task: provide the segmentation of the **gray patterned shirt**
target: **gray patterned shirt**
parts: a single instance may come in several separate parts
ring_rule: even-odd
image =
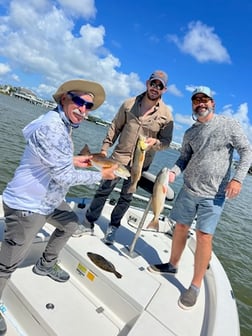
[[[242,183],[247,173],[251,163],[252,157],[251,146],[240,125],[236,120],[220,115],[214,115],[210,121],[205,123],[196,122],[185,132],[182,145],[180,156],[171,170],[178,174],[184,171],[184,185],[189,191],[198,196],[208,197],[223,196],[225,193],[225,188],[231,177],[231,168],[234,150],[236,150],[240,157],[238,165],[232,178]]]

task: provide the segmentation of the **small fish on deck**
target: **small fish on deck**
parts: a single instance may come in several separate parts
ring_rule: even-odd
[[[122,164],[114,159],[108,158],[100,153],[91,153],[89,148],[87,144],[82,148],[82,149],[79,154],[80,155],[85,155],[92,156],[92,158],[90,161],[90,166],[92,166],[99,170],[103,169],[104,168],[109,168],[117,163],[118,167],[115,171],[115,175],[121,178],[126,179],[130,176],[130,173],[126,167]]]
[[[138,180],[139,182],[142,172],[143,164],[145,159],[145,155],[148,145],[146,142],[146,137],[140,135],[138,139],[134,154],[133,163],[131,170],[131,183],[129,188],[127,192],[129,193],[133,193],[136,191]]]
[[[90,252],[87,252],[87,254],[91,261],[98,267],[108,272],[114,273],[117,278],[122,278],[122,274],[116,271],[115,266],[109,261],[102,256],[98,254]]]
[[[165,167],[157,174],[153,188],[153,191],[151,203],[154,216],[150,223],[147,225],[147,229],[153,229],[157,231],[159,231],[159,217],[164,207],[166,196],[168,191],[168,187],[169,169]]]

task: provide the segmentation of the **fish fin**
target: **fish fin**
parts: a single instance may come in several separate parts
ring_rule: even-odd
[[[87,144],[85,144],[85,145],[81,150],[79,154],[80,155],[89,155],[87,156],[91,155],[90,149],[89,148]]]
[[[129,178],[125,175],[119,173],[121,172],[118,172],[116,169],[114,172],[115,175],[123,179],[127,179],[126,180]]]
[[[128,189],[127,193],[135,193],[136,191],[136,186],[134,185],[130,185],[129,189]]]
[[[152,230],[159,231],[159,220],[154,217],[151,222],[147,225],[146,229]]]
[[[163,185],[162,188],[163,193],[166,194],[167,194],[168,188],[166,185]]]

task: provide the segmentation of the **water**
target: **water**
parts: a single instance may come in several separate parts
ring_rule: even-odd
[[[252,176],[248,175],[245,180],[242,191],[238,198],[227,202],[215,234],[213,247],[214,251],[223,265],[231,283],[237,302],[239,314],[241,330],[241,336],[252,336],[252,330],[252,246],[251,242],[252,232],[252,215],[251,204]],[[21,130],[26,124],[47,110],[43,108],[18,99],[0,94],[0,162],[0,170],[1,174],[0,185],[0,195],[7,183],[12,177],[15,169],[17,166],[24,148],[24,141]],[[99,151],[103,139],[106,133],[107,128],[90,122],[84,121],[80,128],[73,133],[73,138],[76,155],[87,142],[92,153]],[[157,153],[154,161],[150,168],[150,172],[156,173],[164,166],[172,167],[179,153],[173,150],[168,150]],[[78,186],[70,189],[69,196],[92,196],[96,190],[82,186]],[[173,185],[173,188],[176,194],[181,186],[182,177],[179,177]],[[148,196],[145,192],[139,189],[142,195]],[[140,201],[135,201],[139,206],[143,206]]]

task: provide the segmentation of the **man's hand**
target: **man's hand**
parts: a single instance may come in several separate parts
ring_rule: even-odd
[[[173,183],[175,181],[176,177],[176,176],[175,172],[171,171],[169,171],[168,181],[169,183]]]
[[[78,156],[74,156],[73,158],[73,162],[74,166],[80,168],[84,168],[92,166],[91,162],[92,156],[88,156],[80,155]]]
[[[148,148],[151,148],[152,147],[157,143],[157,139],[155,138],[148,137],[145,141],[148,146]]]
[[[115,171],[118,167],[118,165],[116,164],[108,168],[102,168],[101,172],[103,179],[108,180],[112,180],[116,178],[117,176],[115,175]]]
[[[242,186],[242,185],[239,181],[233,180],[231,180],[227,185],[226,190],[225,188],[226,193],[226,197],[229,199],[231,199],[238,196],[241,190]]]
[[[101,156],[107,157],[107,151],[103,150],[100,151]]]

